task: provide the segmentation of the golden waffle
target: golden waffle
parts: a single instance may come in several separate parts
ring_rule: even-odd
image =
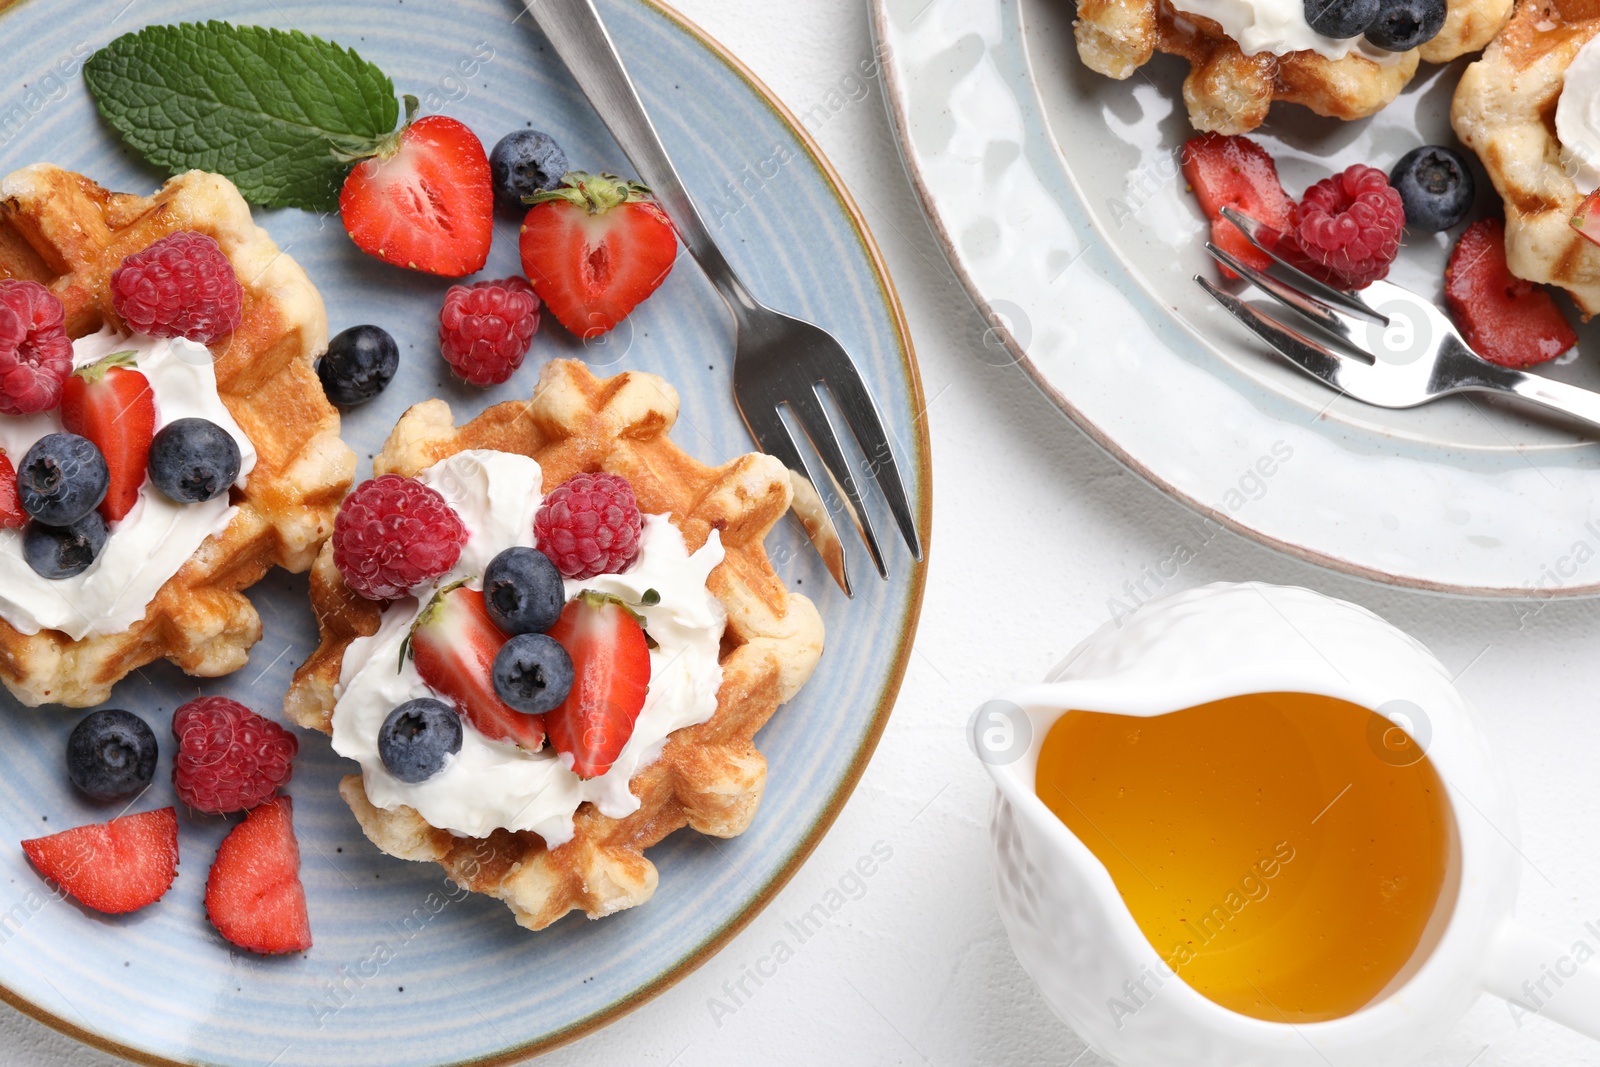
[[[218,676],[242,667],[261,632],[260,618],[242,591],[262,578],[272,565],[305,571],[332,528],[333,517],[354,473],[354,454],[338,439],[339,415],[324,395],[311,363],[327,344],[327,324],[323,301],[303,271],[253,222],[248,206],[227,178],[195,170],[173,178],[150,198],[109,192],[87,178],[45,163],[14,172],[0,182],[0,278],[28,278],[47,285],[66,305],[68,332],[76,339],[117,320],[111,305],[108,277],[124,257],[179,229],[211,235],[230,258],[245,292],[243,322],[235,332],[212,345],[219,396],[259,453],[245,490],[231,491],[238,511],[221,535],[211,537],[157,593],[141,622],[121,633],[72,640],[56,630],[24,636],[0,619],[0,679],[23,703],[89,706],[106,700],[114,683],[144,664],[165,657],[193,676]]]
[[[629,817],[612,820],[585,802],[574,815],[575,837],[553,850],[536,833],[498,830],[485,839],[461,838],[431,826],[409,806],[380,811],[368,801],[359,773],[343,779],[340,790],[368,837],[387,853],[404,859],[437,861],[458,884],[505,901],[523,927],[542,929],[576,908],[594,919],[644,902],[655,890],[658,875],[643,850],[685,825],[714,836],[735,837],[752,821],[764,787],[766,766],[753,735],[808,679],[822,650],[822,622],[810,600],[789,592],[774,572],[763,547],[763,538],[791,505],[788,471],[769,455],[749,454],[712,469],[688,456],[667,438],[679,410],[676,390],[655,375],[633,372],[598,380],[580,362],[560,360],[546,365],[532,401],[500,403],[457,429],[447,404],[437,399],[414,406],[402,417],[374,462],[375,472],[412,476],[445,457],[467,449],[491,449],[531,456],[541,464],[546,491],[577,473],[607,470],[629,480],[645,513],[669,514],[693,553],[718,529],[727,557],[708,577],[708,588],[725,606],[728,618],[720,660],[724,672],[716,711],[707,722],[672,733],[660,757],[629,783],[642,806]],[[329,542],[311,570],[311,594],[322,642],[297,673],[285,704],[289,719],[328,733],[343,656],[352,639],[377,632],[381,608],[347,589],[333,561]]]
[[[1452,124],[1460,140],[1475,151],[1504,202],[1507,260],[1512,273],[1526,280],[1566,287],[1587,319],[1600,310],[1600,250],[1568,225],[1583,198],[1563,164],[1554,129],[1554,113],[1562,90],[1565,71],[1580,49],[1600,31],[1600,0],[1522,1],[1512,19],[1479,59],[1465,69],[1452,101]]]
[[[1446,23],[1439,34],[1419,48],[1403,54],[1399,62],[1385,67],[1354,53],[1336,61],[1309,50],[1277,56],[1267,52],[1247,56],[1214,20],[1176,10],[1169,0],[1078,0],[1075,34],[1080,58],[1093,70],[1118,80],[1127,78],[1157,51],[1184,57],[1191,69],[1183,84],[1184,100],[1194,129],[1229,134],[1246,133],[1261,125],[1275,99],[1302,105],[1321,115],[1348,120],[1367,117],[1390,103],[1415,74],[1419,58],[1439,64],[1484,47],[1509,16],[1513,0],[1449,0]]]

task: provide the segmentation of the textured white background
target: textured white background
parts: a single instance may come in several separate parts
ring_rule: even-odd
[[[680,0],[679,7],[742,58],[810,127],[858,200],[887,258],[911,324],[925,384],[936,474],[932,562],[921,629],[902,694],[876,756],[832,832],[773,904],[716,957],[665,994],[610,1028],[546,1057],[541,1064],[706,1065],[922,1064],[1093,1065],[1101,1062],[1044,1006],[1011,954],[993,907],[986,829],[991,788],[962,736],[970,709],[1006,686],[1036,678],[1108,615],[1107,600],[1198,536],[1194,517],[1102,454],[1034,390],[1020,370],[994,367],[981,322],[931,239],[903,174],[877,85],[859,101],[848,101],[851,74],[872,54],[866,9],[857,0],[751,3],[746,0]],[[1222,533],[1166,584],[1167,591],[1217,580],[1253,579],[1304,585],[1363,604],[1423,639],[1451,669],[1482,711],[1520,793],[1524,855],[1521,918],[1565,941],[1581,936],[1582,920],[1600,920],[1600,722],[1596,721],[1600,603],[1578,602],[1525,606],[1401,593],[1309,567]],[[1600,1064],[1600,1049],[1536,1018],[1516,1027],[1503,1005],[1485,999],[1424,1062],[1430,1067],[1569,1067]],[[112,1062],[0,1005],[0,1063],[99,1067]],[[786,929],[879,842],[893,851],[860,895],[803,945]],[[782,939],[795,950],[759,987],[747,977],[737,1003],[727,992]],[[734,1010],[714,1013],[713,997]]]

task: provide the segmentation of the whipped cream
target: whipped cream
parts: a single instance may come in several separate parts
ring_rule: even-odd
[[[462,746],[431,779],[407,784],[389,775],[378,753],[377,736],[388,713],[407,700],[436,695],[422,680],[411,660],[400,660],[402,642],[435,588],[472,575],[471,588],[481,588],[481,576],[496,554],[513,546],[534,547],[533,518],[542,500],[540,464],[522,455],[475,449],[449,457],[420,473],[418,479],[441,492],[459,514],[470,536],[456,567],[415,597],[400,599],[386,608],[377,634],[352,641],[344,656],[332,719],[332,748],[361,764],[366,795],[377,808],[413,807],[430,825],[464,836],[483,837],[497,828],[535,831],[553,848],[573,837],[573,813],[586,800],[608,817],[623,818],[639,808],[628,781],[657,758],[671,732],[706,721],[714,714],[722,675],[718,657],[727,614],[705,585],[708,576],[725,555],[715,530],[701,549],[691,554],[667,515],[646,515],[638,558],[626,572],[564,583],[568,599],[585,588],[611,593],[637,605],[649,588],[660,593],[657,605],[637,607],[658,647],[650,651],[651,675],[647,697],[632,734],[610,771],[591,780],[579,779],[549,745],[536,754],[487,738],[465,723]]]
[[[1398,63],[1404,54],[1390,52],[1372,45],[1362,36],[1345,39],[1327,37],[1315,32],[1306,21],[1303,0],[1174,0],[1174,6],[1179,12],[1202,16],[1218,23],[1247,56],[1267,51],[1277,56],[1297,51],[1313,51],[1333,61],[1355,54],[1385,67]]]
[[[1555,118],[1556,134],[1561,146],[1562,165],[1582,193],[1587,194],[1600,187],[1600,46],[1596,45],[1600,38],[1591,38],[1579,51],[1564,73],[1563,88],[1558,101]]]
[[[24,559],[21,530],[0,530],[0,617],[21,633],[32,635],[45,628],[61,631],[73,640],[125,631],[142,619],[155,594],[194,554],[208,537],[223,532],[236,511],[225,495],[209,501],[184,504],[171,501],[147,480],[131,512],[111,525],[105,548],[87,570],[70,578],[49,580],[35,573]],[[228,411],[218,394],[211,352],[202,345],[181,338],[165,339],[123,335],[109,327],[74,342],[73,366],[82,367],[116,351],[133,351],[137,368],[148,378],[155,402],[157,430],[183,417],[200,417],[217,424],[236,440],[242,457],[236,487],[243,488],[256,460],[255,448]],[[39,438],[63,429],[58,410],[28,416],[0,417],[0,443],[15,466]]]

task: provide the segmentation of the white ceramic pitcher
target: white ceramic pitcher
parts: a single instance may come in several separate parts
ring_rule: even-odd
[[[991,829],[999,908],[1014,950],[1052,1008],[1105,1057],[1128,1067],[1369,1067],[1407,1063],[1439,1041],[1485,990],[1502,997],[1518,1018],[1539,1014],[1600,1040],[1600,924],[1577,921],[1560,941],[1531,933],[1511,920],[1520,872],[1512,798],[1504,772],[1448,672],[1421,644],[1364,609],[1308,590],[1248,583],[1212,585],[1151,602],[1087,638],[1039,685],[1019,689],[983,706],[973,718],[972,740],[999,787]],[[1451,869],[1431,923],[1414,957],[1373,1003],[1337,1020],[1290,1025],[1239,1015],[1202,996],[1169,970],[1136,923],[1102,863],[1035,794],[1035,767],[1046,733],[1066,709],[1152,717],[1225,698],[1264,692],[1301,692],[1338,698],[1384,713],[1420,743],[1446,785],[1458,835]]]

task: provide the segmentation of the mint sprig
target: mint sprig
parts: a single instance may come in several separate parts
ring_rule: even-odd
[[[235,182],[246,200],[259,205],[336,211],[339,190],[355,159],[377,153],[394,129],[400,112],[392,81],[377,67],[338,45],[300,32],[212,22],[152,26],[118,37],[88,59],[83,74],[104,119],[150,163],[176,173],[193,168],[219,172]]]

